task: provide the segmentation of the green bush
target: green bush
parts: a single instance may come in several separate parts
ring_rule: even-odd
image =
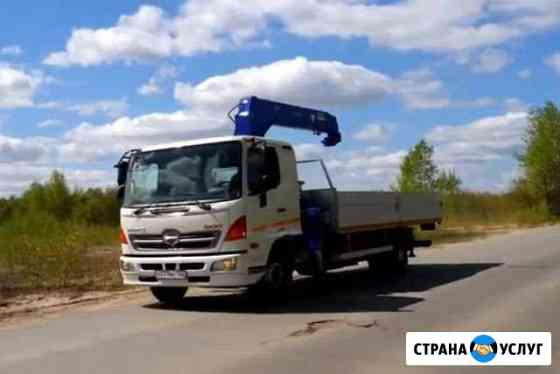
[[[500,194],[467,192],[461,192],[453,194],[448,194],[444,195],[444,222],[449,226],[488,225],[518,224],[525,225],[541,224],[549,221],[552,219],[547,212],[544,202],[536,200],[528,201],[520,198],[517,192],[504,193]]]
[[[62,174],[55,172],[45,184],[33,183],[20,197],[0,200],[0,291],[9,292],[56,288],[68,288],[97,289],[117,286],[121,284],[118,269],[118,219],[119,205],[112,190],[93,189],[70,191]]]

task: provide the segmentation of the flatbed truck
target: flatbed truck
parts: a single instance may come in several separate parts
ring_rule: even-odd
[[[176,303],[182,300],[189,287],[223,288],[241,288],[264,290],[269,294],[285,290],[292,280],[294,272],[320,278],[329,270],[367,261],[371,268],[395,271],[403,271],[408,263],[408,254],[414,247],[429,246],[431,242],[415,240],[414,227],[433,230],[442,218],[441,198],[435,193],[415,193],[338,191],[333,185],[324,163],[320,160],[304,160],[297,163],[293,146],[286,142],[266,138],[265,133],[273,125],[309,130],[317,134],[326,134],[323,144],[330,147],[339,143],[341,138],[336,117],[324,112],[250,97],[241,100],[234,117],[235,132],[233,136],[183,141],[127,151],[117,164],[120,197],[123,203],[121,210],[121,247],[120,269],[125,285],[147,286],[161,303]],[[298,166],[315,166],[324,176],[327,185],[318,188],[309,188],[298,172]]]

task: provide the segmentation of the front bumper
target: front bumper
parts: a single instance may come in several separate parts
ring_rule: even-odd
[[[121,273],[124,284],[154,287],[196,287],[219,288],[235,288],[246,287],[257,283],[262,277],[265,272],[250,272],[246,254],[222,254],[224,255],[176,257],[143,257],[121,256],[120,260],[127,263],[128,271],[124,271],[121,264]],[[187,272],[187,278],[179,280],[161,279],[156,278],[156,270],[183,270]],[[237,258],[237,269],[232,271],[211,271],[211,267],[214,262],[233,258]]]

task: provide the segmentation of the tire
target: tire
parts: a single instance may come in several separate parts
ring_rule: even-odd
[[[153,295],[161,304],[170,305],[177,305],[183,300],[188,288],[186,287],[151,287],[150,289]]]
[[[368,266],[367,271],[369,274],[373,274],[376,273],[377,269],[377,264],[374,258],[372,257],[367,259]]]
[[[286,258],[279,257],[271,260],[269,264],[266,272],[264,276],[263,281],[264,288],[275,293],[285,291],[289,286],[292,282],[293,278],[293,266],[291,266],[290,261]]]
[[[259,300],[261,299],[272,300],[279,296],[284,296],[293,279],[293,274],[294,268],[287,256],[273,256],[269,261],[266,272],[261,280],[256,284],[248,288],[249,297]]]
[[[374,269],[381,273],[401,273],[405,272],[408,266],[408,249],[397,245],[394,245],[392,251],[390,252],[375,256],[374,259],[368,259],[369,267],[368,271],[373,274],[375,271]]]
[[[408,266],[409,259],[408,254],[409,249],[401,246],[395,246],[392,254],[393,258],[393,266],[396,271],[401,273],[406,271]]]

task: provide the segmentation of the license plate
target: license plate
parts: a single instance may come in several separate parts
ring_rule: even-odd
[[[155,277],[159,280],[183,280],[187,279],[187,272],[185,271],[181,271],[168,270],[164,271],[156,271],[155,273]]]

